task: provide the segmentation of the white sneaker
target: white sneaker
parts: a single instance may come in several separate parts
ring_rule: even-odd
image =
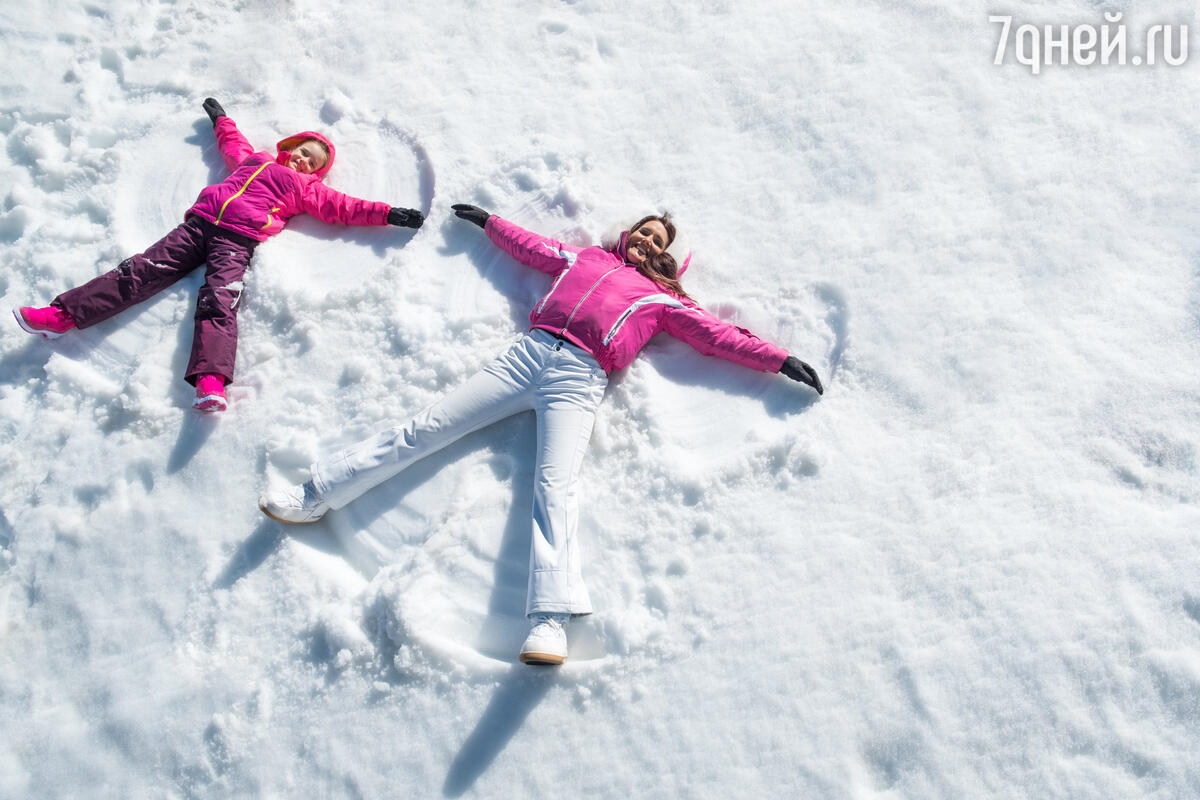
[[[310,524],[318,521],[329,509],[329,504],[317,497],[311,481],[298,486],[293,486],[283,489],[264,492],[259,499],[259,507],[262,512],[276,521],[288,524]]]
[[[571,616],[567,614],[534,614],[531,619],[532,628],[520,651],[519,659],[522,663],[534,665],[561,665],[567,658],[567,642],[564,626]]]

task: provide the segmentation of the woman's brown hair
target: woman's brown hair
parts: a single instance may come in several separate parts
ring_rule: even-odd
[[[650,279],[665,289],[683,298],[689,298],[678,278],[678,266],[675,258],[664,250],[662,253],[650,256],[635,267],[639,273]],[[668,239],[665,245],[669,246],[676,236],[676,228],[668,212],[661,215],[647,215],[629,229],[632,233],[651,220],[659,221],[667,231]]]

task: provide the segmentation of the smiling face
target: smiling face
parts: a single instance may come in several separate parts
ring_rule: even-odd
[[[670,242],[670,237],[665,225],[659,219],[649,219],[630,231],[627,239],[625,257],[627,262],[636,266],[643,263],[649,258],[663,252]]]
[[[291,151],[287,163],[288,167],[302,174],[311,174],[324,167],[328,159],[327,150],[318,140],[309,139],[302,142]]]

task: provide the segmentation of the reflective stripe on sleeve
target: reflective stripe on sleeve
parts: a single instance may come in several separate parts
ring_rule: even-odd
[[[650,304],[660,304],[672,307],[685,309],[689,308],[676,297],[665,293],[660,293],[641,298],[634,302],[619,316],[603,339],[602,344],[607,347],[630,316],[639,309]],[[698,313],[700,309],[693,309]]]

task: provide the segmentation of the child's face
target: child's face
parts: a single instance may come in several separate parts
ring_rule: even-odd
[[[310,174],[319,170],[325,165],[327,158],[324,148],[315,140],[310,139],[300,143],[291,152],[287,163],[288,167],[302,174]]]

